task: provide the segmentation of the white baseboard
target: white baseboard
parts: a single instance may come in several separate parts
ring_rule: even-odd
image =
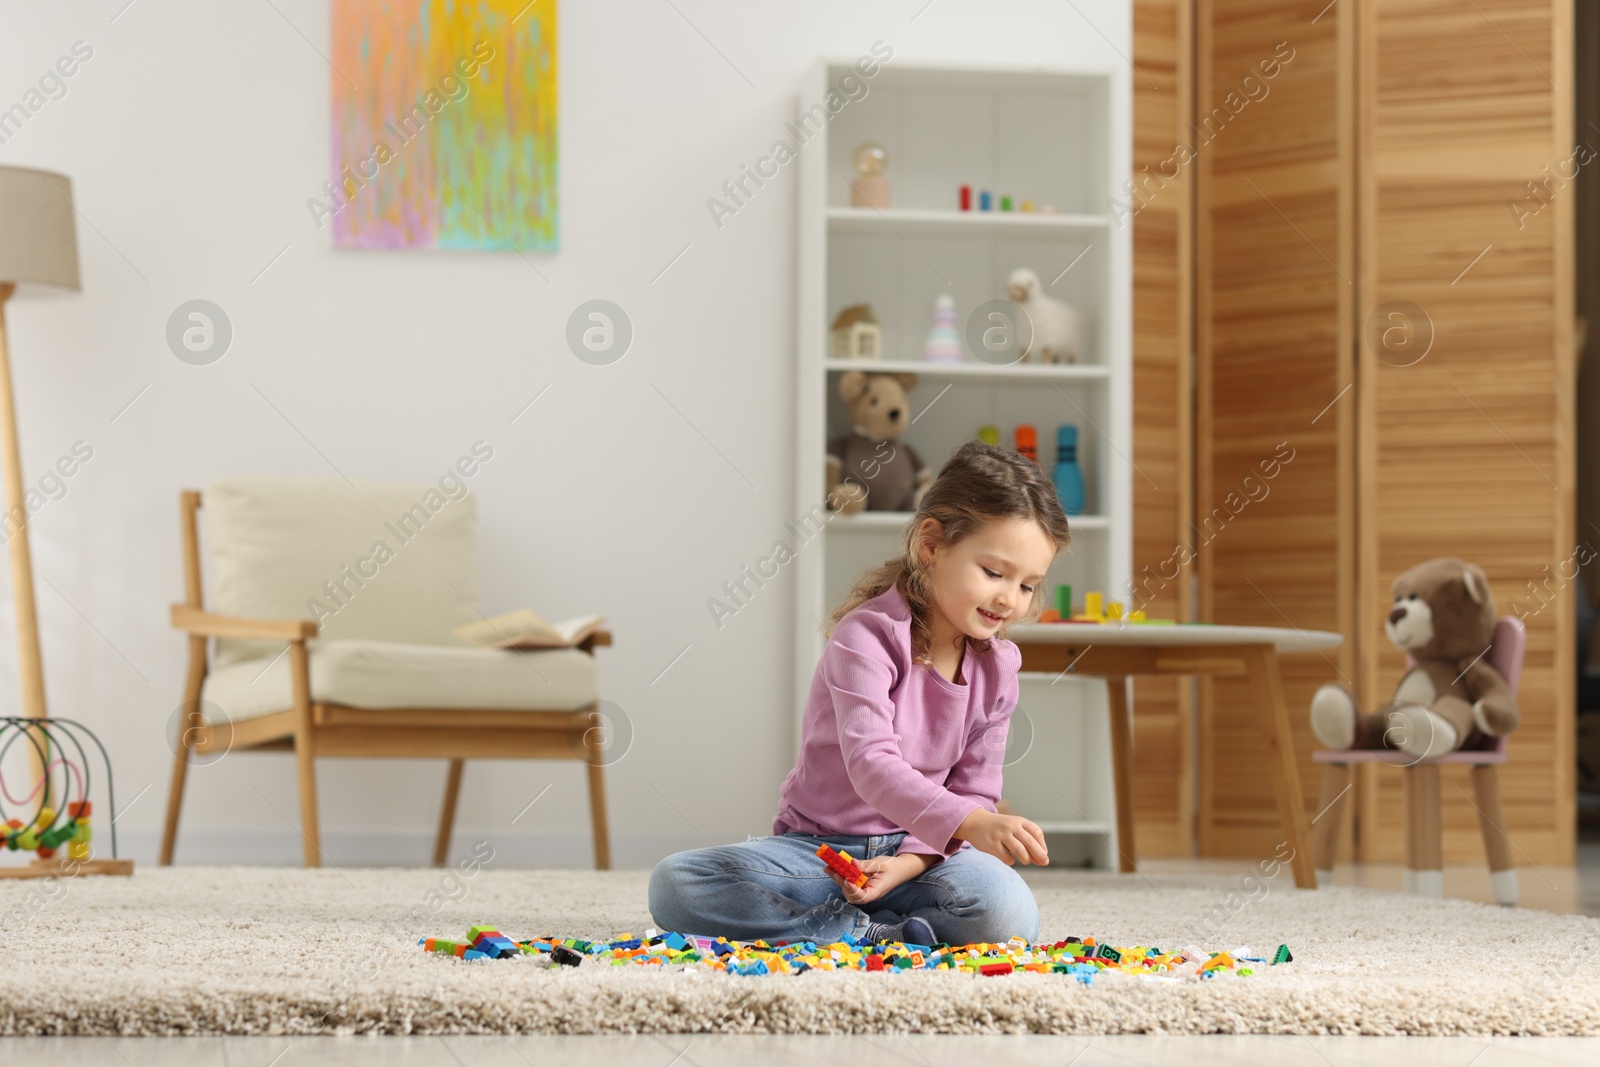
[[[242,832],[180,829],[173,864],[184,866],[301,866],[303,858],[303,841],[296,830]],[[487,840],[494,849],[493,869],[541,868],[593,869],[594,859],[589,833],[522,833],[482,832],[460,829],[454,835],[447,863],[453,864],[472,855],[476,844]],[[420,831],[323,831],[321,839],[324,867],[423,867],[431,865],[434,834]],[[703,847],[708,843],[697,835],[611,834],[612,869],[651,869],[664,857],[678,851]],[[160,830],[118,829],[118,856],[133,859],[137,866],[155,866],[159,854]],[[96,849],[110,849],[110,835],[96,828]]]

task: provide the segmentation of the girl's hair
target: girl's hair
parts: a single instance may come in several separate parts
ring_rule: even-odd
[[[953,547],[994,520],[1015,519],[1034,520],[1060,552],[1070,545],[1069,527],[1054,486],[1038,464],[1014,450],[971,440],[956,449],[942,467],[904,531],[900,553],[859,576],[845,600],[831,613],[830,624],[822,630],[826,637],[846,614],[895,585],[911,608],[912,662],[925,662],[931,658],[930,605],[930,579],[919,552],[924,542]],[[1030,606],[1018,621],[1036,621],[1043,608],[1042,582],[1033,591]],[[991,651],[992,641],[967,639],[967,646],[982,654]],[[929,517],[938,521],[940,532],[924,534],[920,528]]]

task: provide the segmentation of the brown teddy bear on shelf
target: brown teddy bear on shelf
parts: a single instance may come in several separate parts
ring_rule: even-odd
[[[1457,558],[1435,558],[1401,573],[1392,583],[1393,603],[1384,627],[1389,640],[1410,655],[1415,664],[1400,680],[1390,702],[1363,716],[1349,690],[1338,684],[1322,685],[1311,701],[1310,724],[1318,739],[1330,749],[1394,748],[1418,760],[1436,757],[1515,730],[1520,712],[1506,682],[1486,660],[1496,622],[1495,602],[1482,568]]]
[[[919,383],[916,374],[848,371],[840,377],[839,388],[852,423],[852,432],[829,440],[825,472],[826,505],[830,510],[851,515],[864,509],[875,511],[913,511],[933,476],[914,449],[898,440],[912,420],[907,392]]]

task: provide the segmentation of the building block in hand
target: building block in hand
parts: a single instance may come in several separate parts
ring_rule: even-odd
[[[826,844],[821,844],[816,853],[825,863],[843,879],[859,888],[867,883],[868,875],[848,853],[836,851]]]

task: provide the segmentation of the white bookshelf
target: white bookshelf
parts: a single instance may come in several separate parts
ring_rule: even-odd
[[[1057,425],[1077,424],[1088,514],[1069,517],[1075,544],[1052,565],[1046,586],[1070,582],[1079,601],[1089,588],[1118,599],[1131,569],[1131,231],[1114,223],[1106,207],[1130,169],[1130,105],[1126,70],[1016,70],[883,63],[864,97],[852,101],[800,152],[796,473],[797,514],[811,515],[822,499],[826,440],[850,428],[836,384],[845,370],[911,371],[922,379],[910,397],[917,419],[903,438],[933,471],[984,423],[996,424],[1009,445],[1015,425],[1031,422],[1038,431],[1040,464],[1053,467]],[[1075,677],[1024,675],[1008,760],[1032,737],[1028,754],[1006,766],[1005,799],[1051,833],[1052,863],[1112,865],[1115,824],[1104,686]],[[1050,294],[1073,303],[1083,319],[1083,347],[1076,364],[995,366],[968,355],[962,363],[927,363],[920,358],[936,295],[952,294],[963,334],[966,318],[982,302],[1003,297],[1006,277],[1017,266],[1032,266]],[[797,587],[793,745],[798,746],[802,711],[824,642],[819,626],[859,572],[896,552],[910,512],[864,512],[831,517],[794,560]],[[828,328],[842,306],[870,302],[884,329],[884,360],[869,364],[830,359]],[[866,140],[886,147],[892,205],[882,210],[850,206],[851,154]],[[820,61],[805,78],[797,111],[821,101],[854,60]],[[1055,206],[1054,214],[998,211],[1001,194]],[[973,189],[974,211],[957,210],[960,185]],[[975,210],[981,189],[993,192],[996,211]]]

